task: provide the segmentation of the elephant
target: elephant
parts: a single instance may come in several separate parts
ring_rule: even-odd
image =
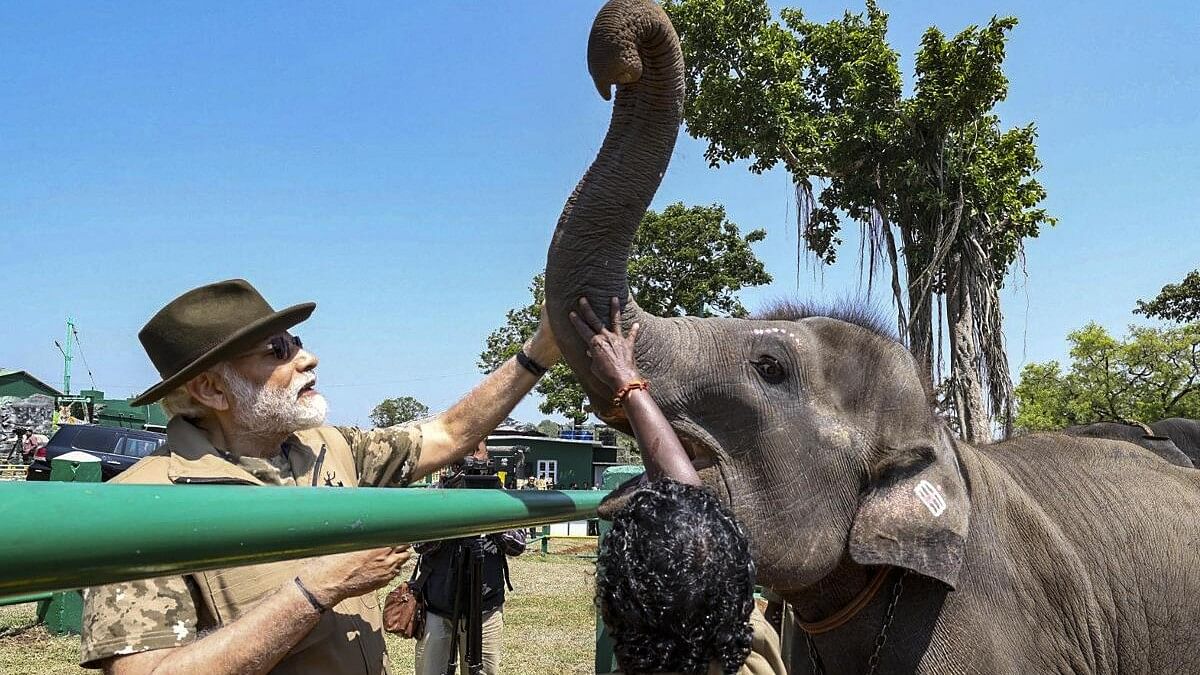
[[[1193,625],[1200,608],[1200,494],[1200,472],[1169,464],[1141,447],[1118,441],[1039,433],[979,447],[956,439],[934,413],[919,364],[894,335],[859,312],[792,306],[756,319],[652,316],[631,298],[626,273],[631,240],[667,169],[680,124],[685,85],[680,43],[664,11],[648,0],[609,0],[594,20],[586,52],[593,84],[606,100],[617,87],[610,125],[597,156],[567,200],[547,254],[546,309],[559,346],[589,396],[593,412],[615,428],[629,430],[613,392],[591,374],[586,344],[576,336],[568,315],[583,296],[607,323],[610,297],[619,297],[622,325],[642,324],[635,357],[652,395],[681,439],[705,485],[733,510],[749,532],[760,583],[788,601],[805,632],[791,635],[800,646],[790,664],[791,672],[960,674],[967,673],[1200,673],[1200,645]]]
[[[1175,465],[1194,468],[1193,457],[1200,462],[1200,456],[1190,456],[1182,450],[1170,435],[1158,432],[1152,427],[1137,423],[1107,422],[1097,422],[1091,424],[1071,426],[1063,429],[1061,433],[1071,436],[1123,440],[1133,443],[1149,450],[1163,459]]]
[[[1153,423],[1151,427],[1158,436],[1167,437],[1190,459],[1193,465],[1200,468],[1200,420],[1176,417],[1163,419]]]

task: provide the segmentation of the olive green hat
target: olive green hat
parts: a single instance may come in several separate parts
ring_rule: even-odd
[[[151,318],[138,334],[145,351],[163,379],[133,400],[131,405],[143,405],[156,401],[213,365],[245,353],[257,343],[308,319],[316,305],[312,302],[298,304],[279,311],[274,311],[257,290],[241,278],[214,283],[191,290],[173,300]]]

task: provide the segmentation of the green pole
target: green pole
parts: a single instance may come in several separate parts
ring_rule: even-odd
[[[446,539],[593,517],[604,491],[570,491],[440,490],[371,488],[287,488],[216,485],[147,485],[15,482],[0,485],[0,522],[10,523],[0,534],[0,596],[81,588],[120,581],[314,556],[396,544]],[[45,523],[62,524],[57,536],[48,536]]]
[[[540,549],[542,555],[547,555],[549,552],[550,525],[543,525],[541,532],[541,544]]]
[[[617,671],[618,667],[613,650],[613,643],[597,608],[596,622],[595,673],[612,673]],[[603,495],[615,489],[628,480],[644,473],[644,466],[638,465],[611,466],[605,470],[602,476]],[[597,542],[597,554],[599,554],[605,537],[611,528],[611,521],[601,520],[599,524],[599,534]]]
[[[38,620],[45,623],[48,630],[54,635],[77,634],[81,633],[83,600],[81,594],[77,589],[53,593],[48,599],[39,602],[37,614]],[[102,479],[101,459],[85,452],[73,451],[54,458],[51,462],[51,471],[49,480],[66,483],[100,483]]]
[[[63,350],[64,360],[63,391],[63,395],[71,395],[70,387],[71,365],[73,358],[72,340],[73,340],[74,327],[73,318],[67,317],[67,332]]]
[[[49,601],[55,594],[53,593],[36,593],[32,594],[9,596],[0,599],[0,606],[6,606],[38,602],[39,604],[39,618],[41,615],[42,609],[40,605],[43,601]]]

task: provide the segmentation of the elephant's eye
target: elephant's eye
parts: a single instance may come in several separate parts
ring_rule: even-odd
[[[757,360],[750,361],[760,375],[769,383],[776,384],[783,381],[786,376],[786,372],[783,366],[774,357],[763,355]]]

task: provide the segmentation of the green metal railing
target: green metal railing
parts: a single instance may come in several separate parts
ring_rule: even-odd
[[[37,593],[7,596],[0,600],[0,606],[6,606],[45,601],[50,600],[55,594],[48,592]]]
[[[85,587],[134,579],[314,556],[395,544],[435,540],[593,517],[606,492],[394,489],[259,488],[219,485],[161,486],[46,482],[0,484],[0,522],[8,523],[0,538],[0,597]]]

